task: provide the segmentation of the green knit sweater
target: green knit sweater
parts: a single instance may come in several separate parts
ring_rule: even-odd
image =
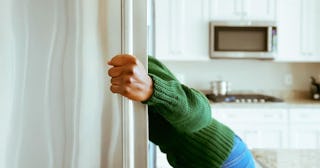
[[[142,103],[147,104],[149,109],[149,136],[150,140],[159,146],[162,152],[166,153],[168,161],[174,168],[213,168],[220,167],[227,158],[233,146],[234,132],[216,120],[211,118],[211,111],[209,103],[206,97],[200,92],[182,85],[167,68],[153,57],[149,57],[148,70],[151,77],[154,83],[154,92],[150,99]]]

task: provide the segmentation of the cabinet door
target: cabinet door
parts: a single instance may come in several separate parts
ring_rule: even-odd
[[[238,135],[245,141],[249,148],[287,148],[288,144],[287,109],[271,109],[239,108],[234,108],[230,109],[226,108],[218,108],[212,107],[212,117],[216,119],[229,127]]]
[[[289,60],[293,60],[299,58],[300,52],[300,44],[301,38],[300,40],[301,27],[300,16],[301,0],[278,0],[278,55],[278,60],[285,60],[285,61]]]
[[[319,8],[320,3],[319,0],[301,0],[301,11],[300,15],[301,22],[300,27],[301,25],[301,55],[302,55],[308,59],[320,59],[320,55],[319,49],[320,45],[319,34],[320,34],[318,30],[319,29],[320,21],[319,17],[320,15],[320,11],[319,13],[320,7]]]
[[[295,109],[290,109],[289,113],[290,125],[290,147],[294,148],[307,149],[320,149],[320,109],[314,108],[299,108]]]
[[[217,108],[212,106],[212,117],[215,118],[220,121],[226,123],[243,123],[254,124],[265,123],[263,124],[272,123],[286,123],[287,121],[287,111],[288,110],[279,108],[279,109],[275,108],[275,109],[270,108],[270,109],[263,108],[259,109],[253,108]]]
[[[211,3],[211,9],[210,9],[213,21],[214,20],[241,20],[242,18],[243,13],[242,8],[242,0],[213,0]]]
[[[209,17],[208,10],[208,2],[205,0],[155,0],[155,56],[160,59],[165,60],[209,60],[208,49],[209,45],[208,44],[209,33],[208,24]]]
[[[177,30],[181,29],[182,21],[183,23],[182,16],[182,11],[183,7],[179,0],[172,1],[170,0],[155,0],[155,57],[162,58],[167,57],[169,58],[182,53],[182,47],[180,42],[183,32]]]
[[[276,20],[276,4],[275,0],[243,0],[243,5],[242,3],[243,9],[243,13],[242,11],[243,16],[245,19],[254,20]]]
[[[276,9],[276,5],[275,0],[214,0],[212,11],[213,19],[216,20],[275,20]]]
[[[290,146],[291,148],[306,149],[320,149],[320,124],[315,125],[307,124],[292,124],[292,125],[290,128]]]
[[[274,148],[272,149],[281,148],[286,148],[288,145],[287,140],[288,142],[287,135],[287,128],[285,124],[269,124],[259,123],[255,124],[249,123],[245,124],[239,123],[232,123],[228,124],[227,124],[230,128],[234,130],[237,135],[242,138],[250,149],[257,148]]]
[[[282,61],[305,61],[316,62],[320,61],[320,33],[317,29],[320,25],[320,18],[319,20],[320,12],[320,2],[317,0],[278,0],[278,17],[279,51],[277,60]]]

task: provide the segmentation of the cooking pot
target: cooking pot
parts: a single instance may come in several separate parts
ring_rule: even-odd
[[[230,83],[228,81],[224,81],[221,80],[217,81],[211,81],[211,90],[213,95],[218,96],[224,96],[228,94],[229,91],[230,93]]]

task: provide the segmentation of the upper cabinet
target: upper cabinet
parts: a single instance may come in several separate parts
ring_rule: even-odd
[[[209,60],[209,25],[210,21],[219,20],[244,20],[248,19],[257,20],[275,20],[275,0],[155,0],[155,56],[160,59],[165,60]]]
[[[209,48],[208,42],[209,38],[208,34],[209,25],[209,21],[206,16],[208,15],[208,7],[205,0],[155,0],[155,56],[163,60],[209,60]]]
[[[211,11],[213,19],[220,20],[239,20],[243,18],[245,14],[242,9],[242,3],[241,5],[242,0],[239,1],[235,0],[213,0],[211,6],[213,7]]]
[[[276,0],[213,0],[210,2],[212,7],[211,9],[212,15],[212,19],[215,20],[275,20],[276,18]]]
[[[305,61],[316,62],[320,61],[320,32],[317,30],[320,26],[320,1],[316,0],[279,0],[278,5],[278,25],[279,47],[279,51],[277,60],[282,61]]]
[[[245,20],[273,21],[277,21],[278,37],[278,54],[276,61],[320,62],[320,31],[317,30],[320,28],[320,0],[155,0],[155,56],[163,60],[209,60],[209,25],[210,21],[221,20],[234,20],[238,21]]]

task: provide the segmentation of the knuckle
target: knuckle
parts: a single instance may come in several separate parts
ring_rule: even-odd
[[[114,93],[116,93],[114,86],[110,86],[110,91]]]
[[[128,84],[132,84],[133,82],[133,77],[132,76],[128,76],[124,78],[124,83]]]
[[[134,71],[132,70],[130,70],[126,73],[131,76],[134,75]]]
[[[133,75],[135,72],[135,66],[133,65],[129,66],[128,69],[127,74],[129,75]]]
[[[112,84],[115,83],[115,79],[114,78],[110,78],[112,79],[110,80]]]
[[[138,63],[138,59],[134,57],[132,57],[132,64],[137,65]]]
[[[136,57],[132,55],[128,54],[124,54],[124,55],[129,62],[133,64],[136,64],[138,61]]]
[[[113,77],[116,76],[117,76],[117,70],[115,68],[111,68],[108,72],[109,76]]]
[[[108,75],[111,76],[112,76],[112,69],[109,69],[108,71]]]
[[[126,96],[127,95],[130,93],[129,87],[124,87],[122,91],[122,94]]]

